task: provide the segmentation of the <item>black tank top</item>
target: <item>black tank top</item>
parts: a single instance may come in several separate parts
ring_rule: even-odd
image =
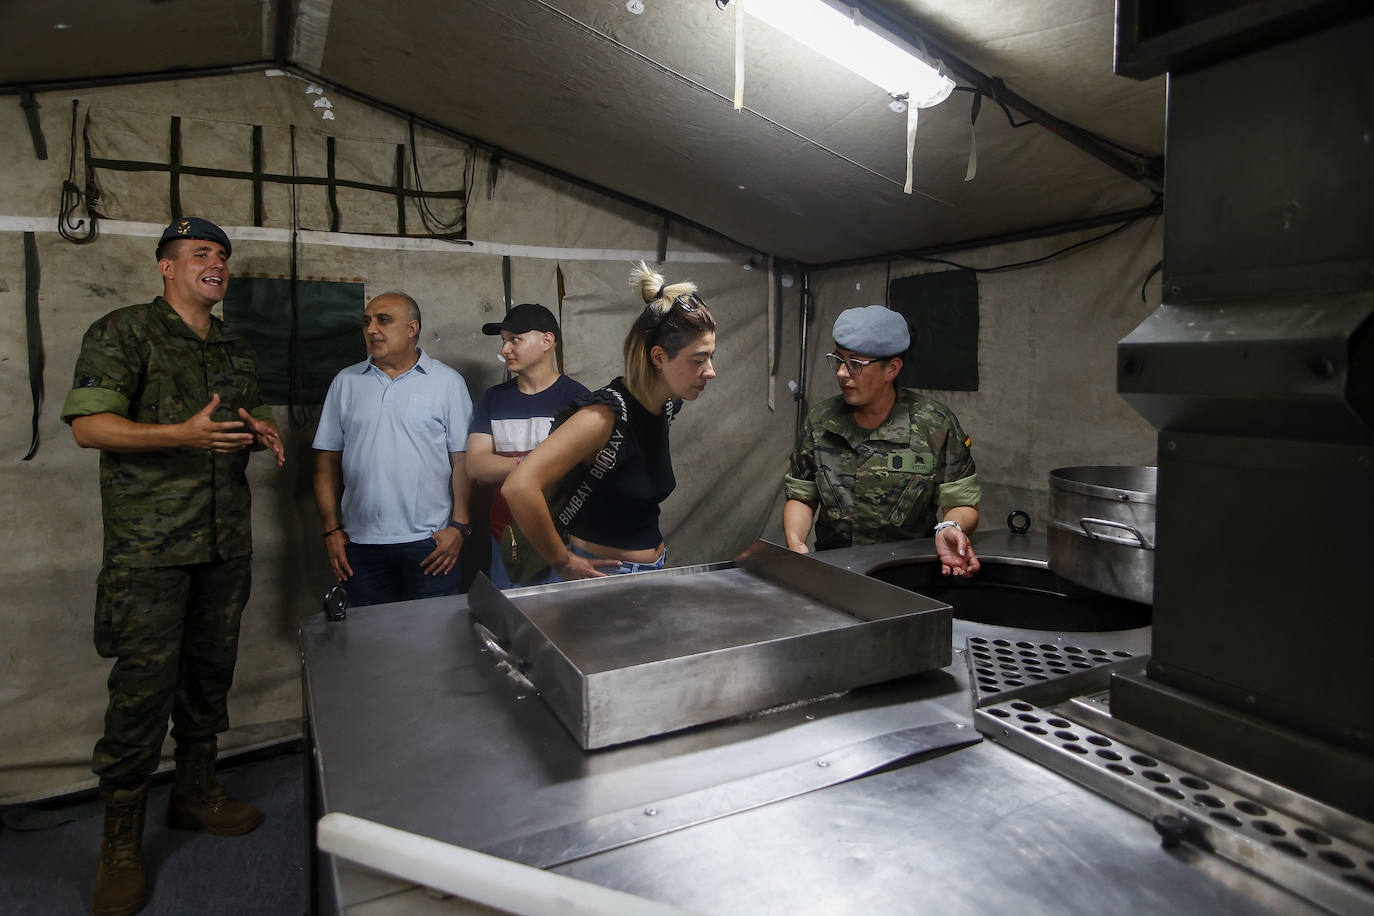
[[[598,480],[593,481],[590,497],[567,526],[569,533],[593,543],[626,550],[654,548],[664,541],[659,528],[660,503],[668,497],[676,486],[669,446],[669,425],[680,402],[667,402],[661,414],[655,415],[643,407],[628,390],[619,376],[605,387],[580,398],[573,403],[578,408],[596,403],[605,404],[611,408],[619,423],[621,400],[627,409],[624,438],[618,452],[615,465]]]

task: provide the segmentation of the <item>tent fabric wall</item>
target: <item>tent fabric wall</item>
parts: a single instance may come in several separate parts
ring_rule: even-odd
[[[171,214],[153,212],[155,195],[120,214],[146,223],[108,222],[92,244],[74,245],[56,235],[58,187],[65,176],[72,95],[46,94],[38,102],[53,158],[37,162],[18,106],[0,112],[6,178],[0,190],[0,273],[0,314],[8,332],[0,343],[0,457],[0,506],[0,573],[7,585],[0,607],[0,804],[48,796],[90,786],[89,753],[101,729],[108,662],[97,657],[91,644],[91,618],[101,538],[96,451],[79,449],[58,417],[83,332],[101,314],[161,292],[153,256],[157,229]],[[356,247],[304,242],[298,250],[301,277],[364,282],[367,297],[398,288],[415,296],[423,310],[422,346],[463,374],[474,397],[504,377],[495,340],[481,334],[480,325],[503,315],[502,253],[511,255],[512,299],[557,307],[560,266],[570,295],[563,312],[568,368],[589,384],[601,384],[619,371],[621,337],[639,308],[628,284],[629,254],[652,258],[664,223],[658,216],[520,166],[501,165],[492,188],[485,159],[477,167],[468,234],[492,247],[355,238]],[[670,227],[668,275],[697,277],[723,324],[721,356],[740,368],[723,376],[674,428],[679,486],[664,514],[674,565],[727,558],[754,538],[771,496],[760,483],[784,462],[791,435],[791,411],[768,412],[763,364],[753,354],[766,352],[766,287],[742,267],[752,254],[698,230]],[[300,619],[320,611],[320,596],[329,582],[311,488],[313,433],[319,407],[273,408],[284,437],[288,464],[279,471],[262,455],[250,462],[255,547],[253,596],[245,613],[225,749],[254,746],[300,735],[301,704],[297,636]],[[249,75],[81,92],[82,105],[142,113],[162,131],[171,115],[281,126],[320,123],[300,80]],[[26,463],[30,412],[24,323],[22,234],[14,228],[38,217],[46,396],[38,455]],[[289,277],[290,254],[281,207],[267,207],[268,229],[236,236],[231,270],[238,276]],[[328,129],[358,143],[408,143],[406,122],[341,99]],[[729,491],[726,470],[741,476],[757,506]],[[718,450],[711,442],[724,430],[737,441]],[[422,143],[466,149],[444,138],[425,135]],[[524,246],[546,246],[557,251],[533,258]],[[241,181],[224,181],[229,195],[242,196]],[[205,202],[201,214],[223,219]]]

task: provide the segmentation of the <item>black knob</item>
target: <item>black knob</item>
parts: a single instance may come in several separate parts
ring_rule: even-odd
[[[348,599],[346,590],[342,584],[336,584],[327,591],[323,598],[324,613],[328,622],[338,622],[346,619],[346,611],[348,607]]]
[[[1022,510],[1013,510],[1007,517],[1006,522],[1007,526],[1012,533],[1019,534],[1025,533],[1030,529],[1031,521],[1029,514]]]
[[[1170,849],[1176,847],[1183,841],[1191,838],[1196,830],[1196,825],[1185,816],[1179,816],[1162,814],[1155,816],[1152,820],[1152,825],[1155,831],[1161,838],[1161,844],[1163,848]]]
[[[1335,374],[1336,368],[1331,360],[1320,356],[1313,356],[1307,362],[1307,368],[1311,375],[1319,379],[1325,379],[1329,378]]]

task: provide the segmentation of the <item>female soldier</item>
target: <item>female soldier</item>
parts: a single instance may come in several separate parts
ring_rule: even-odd
[[[625,375],[575,402],[577,409],[511,472],[501,490],[517,525],[554,571],[566,580],[662,568],[666,554],[659,523],[659,505],[674,490],[675,480],[670,457],[668,427],[682,400],[695,400],[715,374],[711,361],[715,350],[715,322],[692,282],[668,285],[641,261],[629,277],[647,305],[631,327],[623,345]],[[568,479],[577,483],[560,514],[570,536],[566,545],[559,535],[544,492],[576,469],[581,473]]]

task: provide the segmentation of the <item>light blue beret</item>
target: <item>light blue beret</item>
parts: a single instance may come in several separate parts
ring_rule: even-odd
[[[905,352],[911,343],[907,323],[900,313],[880,305],[872,305],[867,307],[846,309],[838,317],[834,325],[833,338],[837,345],[861,355],[882,358],[892,357]]]

